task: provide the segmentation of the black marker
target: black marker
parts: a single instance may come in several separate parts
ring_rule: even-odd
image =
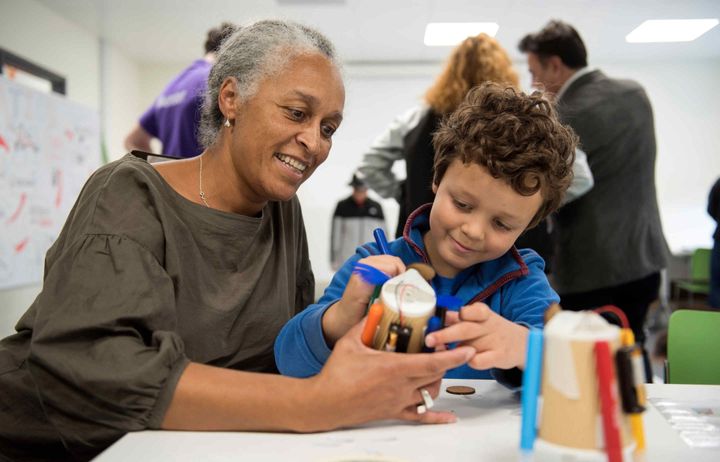
[[[406,353],[408,348],[409,343],[412,332],[412,328],[408,326],[401,326],[399,332],[397,341],[396,352]]]

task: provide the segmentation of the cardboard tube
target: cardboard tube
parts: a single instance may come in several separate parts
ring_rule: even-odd
[[[620,329],[609,324],[597,314],[590,312],[559,311],[545,327],[546,346],[543,363],[542,392],[543,402],[540,421],[539,438],[549,443],[563,447],[585,450],[604,451],[603,434],[594,348],[596,341],[608,341],[613,355],[620,345]],[[620,419],[621,432],[621,445],[625,449],[630,443],[627,417],[623,414]],[[621,413],[619,402],[616,412]]]
[[[377,350],[384,349],[391,323],[398,322],[413,329],[408,346],[407,353],[414,353],[420,352],[424,343],[424,333],[427,322],[434,312],[436,298],[432,288],[415,269],[409,270],[389,280],[383,285],[380,296],[380,302],[385,306],[373,346]]]

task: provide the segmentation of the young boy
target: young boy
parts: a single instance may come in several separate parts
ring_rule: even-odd
[[[336,274],[320,300],[293,318],[282,330],[275,344],[276,362],[281,373],[301,377],[313,375],[319,372],[336,340],[363,317],[373,287],[368,287],[362,299],[346,300],[341,298],[346,285],[363,285],[362,280],[351,272],[358,261],[371,265],[392,276],[405,271],[405,265],[416,262],[429,263],[438,273],[431,282],[436,294],[457,296],[465,305],[456,316],[448,316],[450,326],[427,336],[425,342],[430,347],[456,342],[473,346],[477,352],[468,364],[447,372],[449,378],[494,378],[508,386],[519,385],[524,364],[528,326],[542,327],[544,310],[560,299],[546,280],[543,260],[531,249],[516,250],[513,243],[521,234],[557,209],[571,180],[576,138],[571,130],[559,123],[551,104],[538,93],[529,96],[494,84],[486,84],[469,92],[464,103],[441,124],[433,139],[435,151],[433,190],[436,194],[434,202],[418,208],[407,220],[402,238],[389,243],[391,255],[382,255],[374,242],[361,246]]]

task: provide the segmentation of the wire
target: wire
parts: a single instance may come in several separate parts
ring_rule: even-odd
[[[401,282],[396,285],[395,290],[395,298],[397,305],[399,318],[398,323],[403,326],[403,319],[402,306],[404,302],[405,295],[408,289],[413,285],[406,283]]]
[[[606,313],[610,313],[615,315],[620,321],[621,327],[629,329],[630,328],[628,320],[626,315],[619,307],[612,305],[607,305],[594,309],[593,311],[599,314]]]

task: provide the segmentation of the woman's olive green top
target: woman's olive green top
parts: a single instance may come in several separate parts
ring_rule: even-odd
[[[148,162],[130,154],[101,168],[87,181],[60,235],[47,254],[42,291],[17,325],[17,334],[0,341],[0,458],[31,460],[35,457],[91,457],[127,432],[160,426],[181,373],[190,361],[247,371],[276,372],[272,344],[283,324],[312,301],[314,285],[299,200],[268,203],[257,218],[213,210],[191,202],[176,193]]]

